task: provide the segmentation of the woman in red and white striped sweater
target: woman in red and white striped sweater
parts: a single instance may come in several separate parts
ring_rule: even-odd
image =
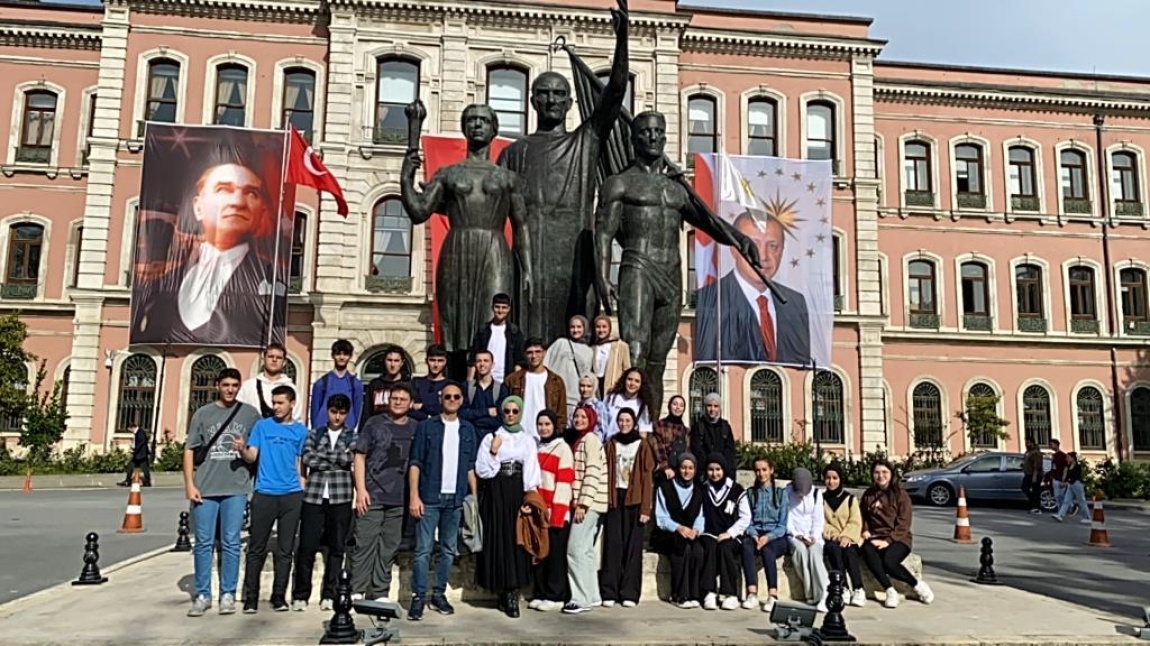
[[[539,435],[539,456],[542,484],[537,490],[547,504],[550,518],[549,537],[549,556],[536,566],[533,599],[527,606],[532,609],[543,611],[560,610],[570,598],[570,590],[567,573],[567,547],[570,529],[573,484],[575,477],[573,451],[563,438],[557,415],[549,409],[545,409],[537,416],[537,428]]]

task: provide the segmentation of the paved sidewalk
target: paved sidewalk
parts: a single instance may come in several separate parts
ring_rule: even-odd
[[[112,573],[110,583],[94,588],[63,587],[0,607],[0,644],[25,645],[55,643],[119,646],[128,642],[153,645],[266,644],[316,644],[322,634],[322,622],[331,617],[314,606],[304,613],[273,613],[265,600],[258,615],[221,617],[212,612],[201,619],[185,618],[192,570],[190,554],[164,554]],[[847,609],[848,627],[862,644],[902,645],[907,644],[1095,644],[1138,643],[1118,630],[1129,621],[1009,588],[977,586],[952,575],[941,574],[930,580],[938,598],[930,607],[911,600],[890,611],[871,601],[864,609]],[[684,611],[652,599],[643,601],[637,609],[600,609],[576,617],[525,610],[521,620],[509,620],[492,608],[459,604],[457,615],[450,619],[430,613],[422,623],[399,621],[403,646],[594,644],[613,646],[723,644],[757,646],[772,641],[766,615],[757,611]],[[360,629],[370,625],[366,618],[356,618]],[[265,574],[264,595],[271,582]]]

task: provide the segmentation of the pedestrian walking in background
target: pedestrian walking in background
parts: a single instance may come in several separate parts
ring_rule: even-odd
[[[143,487],[151,487],[151,475],[150,471],[152,458],[148,443],[148,434],[139,424],[130,424],[127,430],[133,434],[133,444],[130,458],[127,465],[126,478],[117,485],[124,487],[130,486],[135,469],[140,468],[143,474],[141,483]]]
[[[1026,439],[1026,450],[1023,461],[1023,473],[1022,490],[1026,494],[1030,507],[1029,513],[1033,515],[1042,515],[1040,499],[1043,479],[1045,474],[1043,456],[1041,450],[1033,439]]]
[[[1067,453],[1068,465],[1066,470],[1065,489],[1058,512],[1054,515],[1054,519],[1061,522],[1076,504],[1081,517],[1080,524],[1092,524],[1091,509],[1086,499],[1082,464],[1079,460],[1077,452],[1072,451]]]
[[[1060,449],[1060,441],[1056,439],[1051,439],[1048,446],[1052,453],[1050,474],[1052,491],[1054,496],[1054,500],[1061,502],[1065,493],[1069,461],[1068,454]]]

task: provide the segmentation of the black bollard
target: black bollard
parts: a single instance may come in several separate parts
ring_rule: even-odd
[[[97,585],[102,584],[108,581],[107,577],[101,575],[98,563],[99,558],[98,533],[92,532],[86,535],[86,541],[83,558],[84,565],[78,579],[72,582],[72,585]]]
[[[984,585],[998,585],[1001,583],[997,578],[994,568],[993,543],[991,537],[984,537],[981,542],[980,559],[980,568],[976,578],[972,579],[973,582]]]
[[[339,575],[334,602],[334,613],[331,619],[325,623],[325,632],[319,643],[324,644],[355,644],[362,638],[363,632],[356,629],[351,613],[352,608],[350,574],[348,570],[342,569]]]
[[[179,516],[178,527],[177,531],[178,535],[175,545],[170,551],[173,552],[188,552],[192,551],[192,544],[189,537],[190,531],[189,525],[190,519],[188,512],[181,512]]]
[[[246,503],[245,507],[243,520],[242,527],[242,531],[250,531],[250,520],[251,504],[249,499]]]
[[[826,604],[828,609],[821,627],[815,630],[809,639],[810,643],[818,645],[832,643],[854,643],[857,639],[848,632],[843,612],[845,605],[843,594],[844,590],[844,581],[843,572],[833,569],[829,574],[829,581]]]

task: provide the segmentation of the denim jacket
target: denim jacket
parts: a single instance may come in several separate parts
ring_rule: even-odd
[[[420,471],[418,489],[419,495],[424,504],[435,504],[440,500],[441,492],[444,434],[445,428],[441,417],[437,416],[420,422],[414,434],[409,463],[409,467],[418,467]],[[460,427],[459,454],[455,498],[455,505],[462,505],[464,498],[469,492],[468,473],[474,470],[479,441],[473,425],[465,420],[459,419]]]
[[[746,534],[753,537],[766,536],[771,540],[787,536],[788,504],[788,496],[786,490],[782,487],[765,487],[753,486],[748,489],[748,496],[752,509],[752,523]]]

